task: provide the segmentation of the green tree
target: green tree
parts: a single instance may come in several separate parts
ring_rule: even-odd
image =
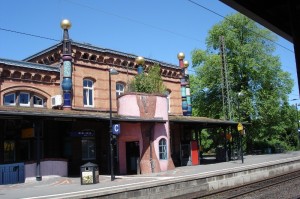
[[[132,80],[129,84],[128,89],[129,92],[137,92],[148,93],[165,94],[166,90],[166,88],[163,83],[160,73],[160,69],[159,65],[155,64],[149,69],[148,73],[145,73],[145,72],[136,76]]]
[[[226,58],[228,70],[229,93],[232,110],[231,111],[233,120],[238,121],[239,116],[241,121],[246,121],[252,124],[247,129],[247,140],[248,148],[251,148],[252,142],[264,140],[265,143],[272,144],[279,142],[284,142],[287,148],[292,149],[295,145],[295,123],[290,122],[295,118],[291,107],[288,103],[288,94],[292,92],[293,82],[289,73],[282,70],[280,61],[278,56],[274,55],[275,45],[272,41],[276,41],[277,37],[273,33],[257,24],[248,18],[240,14],[236,14],[225,17],[227,18],[211,28],[206,40],[207,46],[207,50],[195,49],[192,53],[192,64],[196,71],[196,75],[191,75],[191,83],[193,115],[224,119],[222,97],[222,87],[220,47],[220,36],[224,36]],[[244,93],[243,97],[238,97],[239,92]],[[240,108],[238,112],[238,102]]]

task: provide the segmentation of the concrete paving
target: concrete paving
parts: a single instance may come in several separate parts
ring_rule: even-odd
[[[58,177],[43,177],[42,181],[28,180],[24,183],[20,184],[4,185],[0,185],[0,198],[6,199],[21,198],[29,198],[33,199],[42,198],[59,198],[78,197],[88,197],[100,192],[104,194],[108,194],[129,189],[135,188],[139,189],[145,186],[161,184],[173,179],[185,180],[194,176],[201,177],[205,177],[217,175],[237,170],[241,171],[251,168],[260,167],[266,165],[270,165],[285,161],[300,159],[300,151],[290,152],[277,154],[259,155],[246,155],[244,158],[244,164],[239,160],[209,164],[205,164],[194,166],[177,167],[176,169],[164,172],[142,175],[136,175],[116,176],[116,180],[112,181],[109,175],[100,175],[98,184],[81,185],[80,178]]]

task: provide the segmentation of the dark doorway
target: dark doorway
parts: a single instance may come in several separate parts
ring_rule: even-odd
[[[139,166],[137,162],[138,162],[139,158],[139,142],[137,141],[133,141],[135,142],[126,142],[126,158],[127,174],[137,174],[138,170],[138,166]]]

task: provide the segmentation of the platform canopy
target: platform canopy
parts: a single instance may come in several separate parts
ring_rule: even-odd
[[[198,117],[180,116],[169,116],[170,125],[172,125],[172,123],[177,123],[184,124],[192,126],[196,126],[206,128],[228,127],[230,126],[235,127],[237,127],[238,123],[238,122],[226,120],[209,118],[205,117]],[[243,122],[243,125],[249,125],[251,124],[247,123]]]

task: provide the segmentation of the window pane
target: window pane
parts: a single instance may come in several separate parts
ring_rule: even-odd
[[[20,105],[29,105],[29,93],[20,93],[19,99],[20,101]]]
[[[29,104],[29,94],[27,93],[20,93],[19,100],[20,100],[20,104],[24,104],[25,105]]]
[[[34,95],[33,100],[34,105],[43,106],[43,99],[37,96],[35,96]]]
[[[117,97],[124,93],[124,86],[125,88],[124,84],[120,83],[117,83],[116,86],[116,95]]]
[[[95,140],[90,138],[91,139],[82,139],[82,159],[95,159],[96,155],[95,148]]]
[[[14,93],[12,94],[8,94],[4,96],[4,104],[8,105],[11,104],[15,104],[15,94]]]
[[[119,89],[120,91],[124,91],[124,85],[122,84],[120,84],[120,88]]]
[[[83,86],[86,87],[87,87],[87,80],[83,80]]]
[[[162,138],[161,140],[160,138],[159,145],[159,158],[165,160],[167,159],[167,150],[166,139]]]
[[[92,88],[93,84],[93,82],[89,80],[88,81],[88,87]]]
[[[91,90],[89,90],[89,105],[93,105],[93,91]]]
[[[87,89],[83,89],[83,97],[84,105],[87,105]]]
[[[15,161],[15,141],[10,141],[6,140],[5,142],[4,140],[4,162],[11,162]]]

